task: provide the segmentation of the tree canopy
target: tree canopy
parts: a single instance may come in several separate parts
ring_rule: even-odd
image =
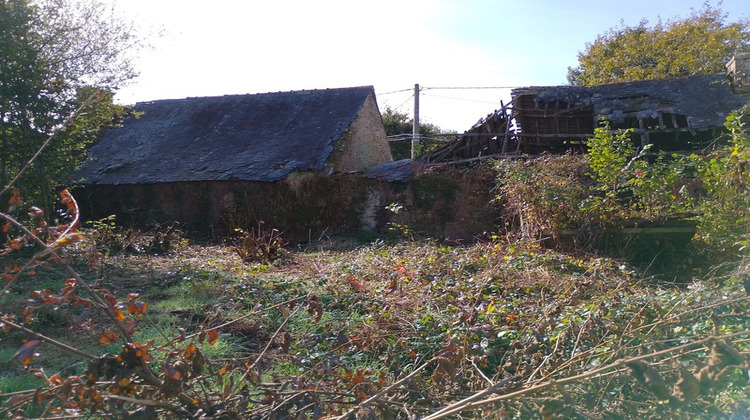
[[[393,109],[387,106],[381,114],[382,119],[385,130],[387,136],[396,136],[404,134],[411,134],[413,130],[413,119],[407,114]],[[417,150],[417,155],[422,154],[440,145],[440,140],[435,137],[443,133],[439,126],[428,123],[420,124],[420,141]],[[396,141],[390,143],[392,155],[395,160],[411,157],[411,143],[406,135],[402,141]]]
[[[573,85],[590,86],[607,83],[654,79],[702,74],[712,74],[724,72],[725,63],[736,53],[750,51],[750,23],[746,20],[728,21],[728,16],[719,8],[706,3],[700,10],[693,10],[688,18],[664,21],[660,20],[652,27],[646,19],[635,26],[620,25],[599,36],[594,42],[587,44],[585,50],[578,55],[579,66],[568,69],[568,82]]]
[[[25,194],[43,198],[50,195],[59,177],[77,165],[83,157],[85,147],[99,129],[111,123],[116,116],[122,114],[123,108],[112,105],[112,94],[120,85],[136,76],[130,51],[142,45],[132,24],[119,19],[113,10],[98,1],[56,0],[0,0],[0,124],[0,181],[5,187],[12,177],[40,148],[53,132],[60,131],[56,137],[18,181]],[[67,119],[77,111],[75,120]]]

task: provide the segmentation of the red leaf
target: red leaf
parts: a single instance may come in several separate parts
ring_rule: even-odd
[[[147,306],[146,303],[140,302],[129,302],[128,305],[128,310],[130,313],[139,317],[145,314]]]
[[[109,306],[114,306],[117,304],[117,300],[112,294],[108,293],[106,293],[104,297],[108,302],[111,305]]]
[[[116,321],[120,321],[124,320],[125,316],[121,310],[119,308],[115,307],[116,308],[112,308],[112,310],[115,316]]]
[[[214,345],[217,341],[219,337],[219,333],[218,332],[214,330],[210,330],[209,332],[208,330],[208,344],[210,345]]]
[[[16,210],[19,205],[23,204],[20,194],[20,190],[18,188],[14,187],[12,188],[11,197],[9,203],[9,208],[8,213],[12,213]]]
[[[101,336],[99,340],[101,344],[106,345],[110,344],[114,342],[118,339],[118,336],[115,334],[107,331],[103,331]]]
[[[351,287],[354,292],[361,292],[365,290],[365,286],[361,283],[359,282],[351,276],[350,275],[347,279],[347,280]]]
[[[395,277],[394,279],[392,279],[386,289],[387,294],[388,293],[392,293],[395,292],[398,288],[398,281]]]
[[[129,334],[133,334],[135,333],[135,329],[138,323],[136,320],[132,320],[132,319],[128,321],[125,326],[126,329]]]
[[[196,346],[192,344],[188,345],[185,351],[185,356],[184,354],[185,359],[189,360],[196,354],[196,350],[197,350]]]

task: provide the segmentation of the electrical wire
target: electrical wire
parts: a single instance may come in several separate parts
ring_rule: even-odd
[[[435,97],[438,98],[456,100],[471,102],[478,103],[495,104],[499,104],[499,101],[485,101],[477,100],[462,98],[443,96],[441,95],[423,94],[423,96]]]
[[[524,87],[522,86],[482,86],[478,87],[420,87],[420,90],[473,90],[494,89],[514,89]]]
[[[395,111],[397,111],[406,104],[406,103],[411,101],[414,97],[413,93],[411,96],[401,103],[401,104],[394,108],[391,108]]]
[[[391,91],[388,92],[376,93],[381,96],[390,94],[399,93],[410,91],[413,91],[413,88],[408,88],[410,89],[406,89]]]

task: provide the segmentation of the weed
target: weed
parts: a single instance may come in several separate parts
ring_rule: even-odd
[[[234,231],[239,235],[234,241],[234,249],[243,261],[267,264],[279,259],[283,257],[285,244],[278,230],[266,228],[264,222],[260,221],[256,229],[252,229],[248,231],[238,228]]]

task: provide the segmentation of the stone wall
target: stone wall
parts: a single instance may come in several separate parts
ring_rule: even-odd
[[[391,161],[392,158],[386,134],[382,123],[381,116],[373,96],[369,95],[366,99],[355,120],[343,135],[336,147],[330,160],[334,164],[334,172],[345,173],[366,171],[378,165]]]
[[[142,185],[92,186],[76,190],[74,194],[79,201],[84,218],[97,219],[114,214],[120,224],[146,227],[155,222],[179,221],[188,234],[220,236],[231,233],[234,228],[251,229],[261,220],[267,227],[279,229],[289,241],[301,241],[318,238],[322,234],[345,235],[364,230],[380,234],[388,233],[395,224],[407,227],[418,234],[440,239],[467,240],[496,231],[499,224],[499,211],[492,205],[494,172],[485,165],[470,169],[444,169],[416,174],[410,183],[387,182],[362,178],[361,174],[343,174],[327,177],[310,174],[296,174],[283,182],[268,183],[229,181],[225,182],[173,183]],[[396,214],[386,209],[389,204],[399,204],[402,210]]]

